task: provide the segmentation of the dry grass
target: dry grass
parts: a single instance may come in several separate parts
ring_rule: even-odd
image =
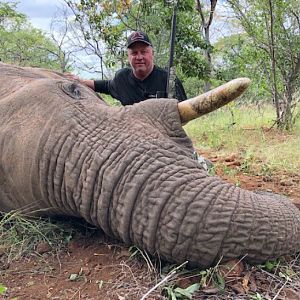
[[[300,291],[300,259],[298,255],[288,257],[259,266],[252,266],[246,263],[242,259],[223,264],[219,263],[214,267],[204,270],[185,270],[185,264],[178,266],[165,264],[158,259],[151,258],[146,252],[134,247],[127,251],[121,244],[109,242],[105,245],[116,255],[118,251],[126,255],[119,263],[103,265],[102,269],[110,270],[109,280],[96,280],[103,299],[116,299],[120,300],[133,299],[153,300],[158,299],[195,299],[277,299],[299,299]],[[13,241],[21,240],[22,245],[26,245],[23,240],[32,236],[26,247],[21,247],[22,251],[16,251],[17,255],[5,256],[11,261],[35,252],[35,245],[41,241],[46,241],[53,246],[52,253],[58,253],[65,250],[58,242],[65,238],[70,228],[70,222],[53,223],[49,220],[29,220],[16,216],[13,220],[11,215],[2,216],[1,242],[7,241],[12,232],[17,232],[18,237],[14,235]],[[86,228],[82,230],[81,224],[73,225],[74,235],[86,236],[86,240],[93,239],[94,228]],[[83,274],[83,281],[77,283],[77,287],[72,295],[73,299],[87,299],[82,296],[89,281]],[[37,261],[42,265],[50,266],[47,272],[51,275],[52,271],[49,260],[40,256]],[[19,246],[20,242],[13,242],[12,249]],[[82,257],[85,257],[84,250],[82,250]],[[10,220],[8,224],[2,220]],[[27,233],[25,239],[22,233]],[[4,287],[0,283],[0,289]],[[33,276],[34,272],[28,275]]]

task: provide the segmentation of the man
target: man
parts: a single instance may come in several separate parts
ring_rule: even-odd
[[[82,80],[73,76],[72,79],[76,79],[88,86],[97,92],[111,95],[114,98],[119,100],[124,105],[131,105],[150,98],[167,98],[167,94],[166,87],[167,87],[168,75],[167,71],[154,65],[154,50],[148,35],[141,31],[135,31],[128,37],[127,44],[127,48],[128,58],[131,68],[123,68],[116,72],[115,77],[111,80]],[[181,101],[186,99],[186,95],[182,84],[177,77],[175,80],[175,98]]]
[[[168,75],[167,71],[154,65],[154,51],[150,40],[147,34],[141,31],[135,31],[127,38],[127,48],[128,58],[131,68],[123,68],[116,72],[115,77],[111,80],[83,80],[70,74],[71,79],[75,79],[86,85],[97,92],[111,95],[114,98],[120,101],[122,105],[131,105],[150,98],[167,98],[167,89]],[[186,100],[186,94],[180,81],[176,76],[175,81],[175,98],[181,101]],[[207,160],[201,156],[200,157],[195,150],[194,157],[198,162],[201,168],[207,171],[211,168],[212,164]]]

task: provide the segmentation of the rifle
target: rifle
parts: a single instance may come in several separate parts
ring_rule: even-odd
[[[171,29],[170,47],[169,58],[168,71],[167,69],[168,74],[167,79],[166,93],[168,98],[174,98],[175,96],[175,80],[176,76],[174,62],[175,39],[176,33],[177,10],[178,5],[178,1],[175,0],[173,11]]]

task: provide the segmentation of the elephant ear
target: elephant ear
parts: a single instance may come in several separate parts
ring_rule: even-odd
[[[184,124],[203,115],[213,111],[227,104],[238,97],[247,89],[251,82],[249,78],[239,78],[233,80],[214,89],[206,93],[179,103],[178,108],[181,120],[183,124]]]

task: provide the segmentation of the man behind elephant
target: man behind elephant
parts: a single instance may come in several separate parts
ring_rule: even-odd
[[[97,92],[111,95],[114,98],[119,100],[122,105],[132,105],[150,98],[167,98],[167,88],[168,74],[166,70],[158,67],[154,64],[154,52],[152,44],[147,34],[141,31],[135,31],[127,38],[127,48],[128,58],[131,68],[123,68],[116,72],[115,77],[111,80],[83,80],[73,75],[68,75],[73,79],[78,80]],[[179,102],[186,99],[186,93],[180,80],[175,76],[174,89],[175,87],[174,96]],[[201,168],[207,171],[212,167],[212,163],[203,157],[198,155],[195,150],[194,155]]]
[[[131,68],[123,68],[116,72],[115,77],[111,80],[82,80],[75,76],[71,75],[71,78],[77,80],[91,88],[97,92],[111,95],[114,98],[120,101],[122,105],[131,105],[150,98],[167,98],[167,92],[166,90],[168,78],[168,74],[166,70],[158,67],[154,64],[154,52],[152,44],[147,34],[141,31],[135,31],[127,38],[127,48],[128,58]],[[187,98],[182,84],[177,77],[175,80],[175,98],[181,101]]]
[[[167,98],[167,86],[168,74],[166,70],[158,67],[154,64],[154,52],[152,44],[147,34],[141,31],[135,31],[127,38],[127,48],[128,60],[131,68],[123,68],[116,72],[115,77],[111,80],[83,80],[73,75],[68,75],[73,79],[78,80],[97,92],[110,95],[114,98],[118,100],[124,105],[131,105],[150,98]],[[180,81],[176,76],[175,83],[175,98],[181,101],[186,99],[186,95],[184,89]]]

